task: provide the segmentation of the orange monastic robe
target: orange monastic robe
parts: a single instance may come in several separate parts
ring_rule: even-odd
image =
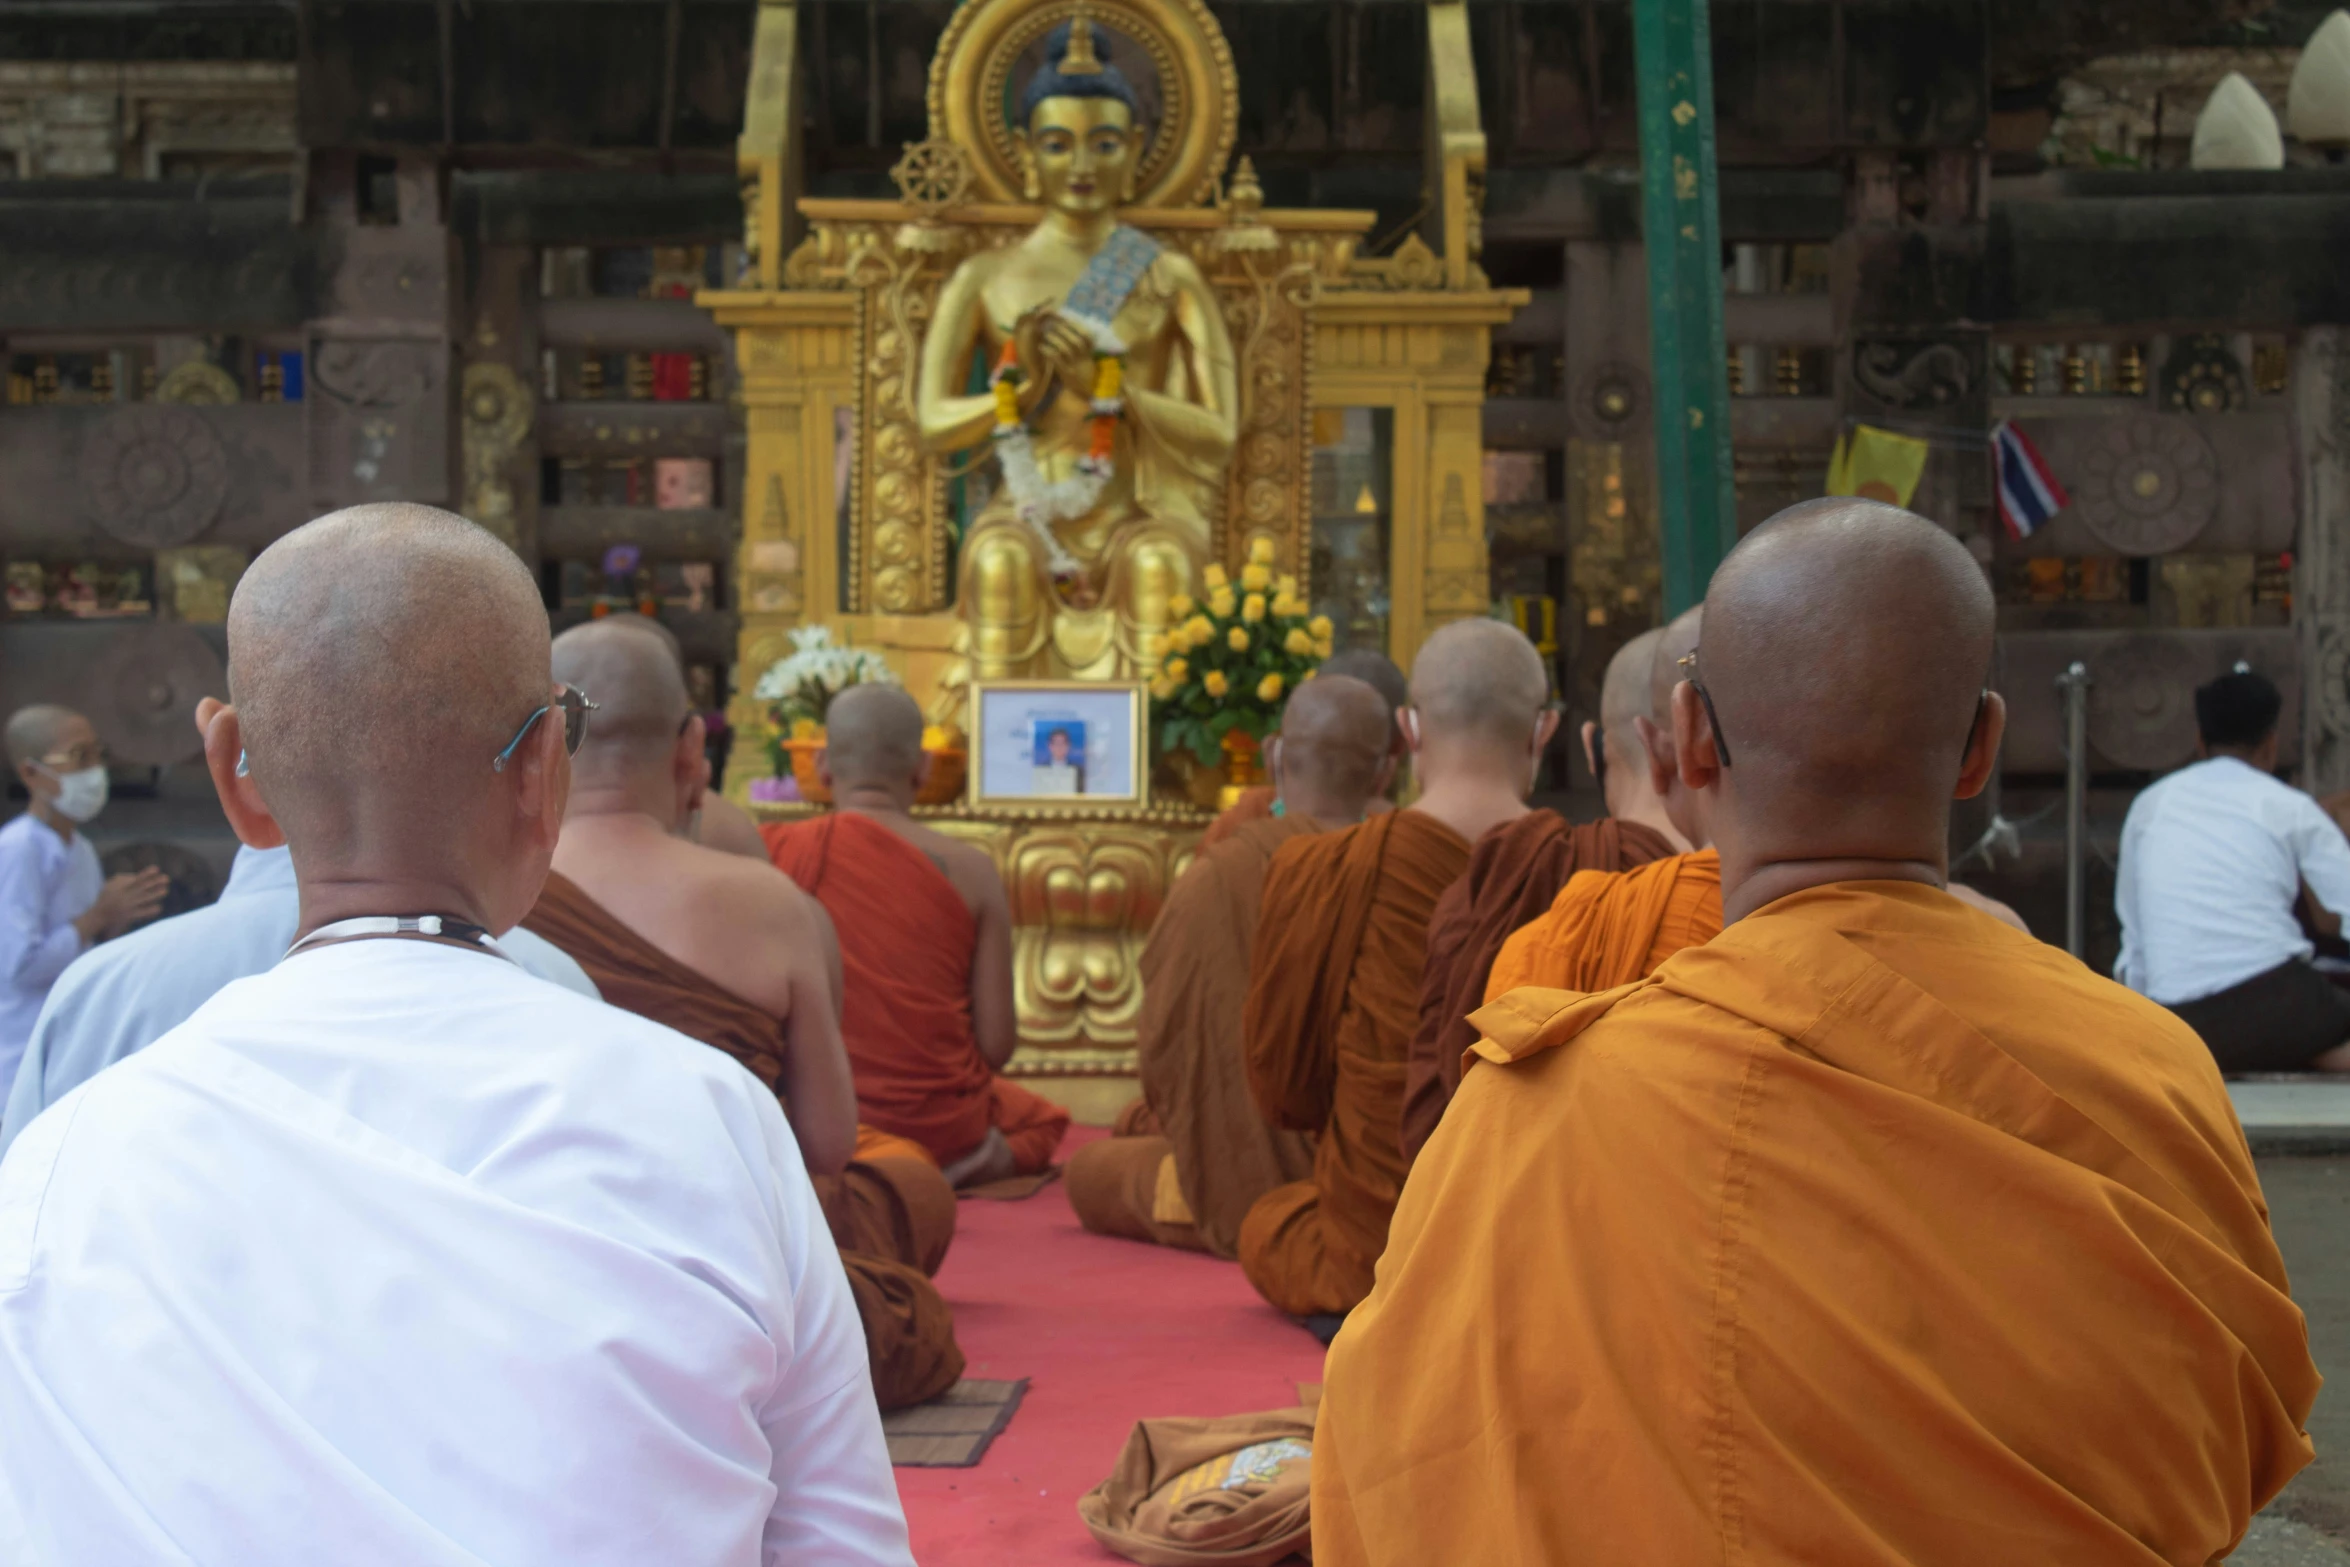
[[[1479,1013],[1478,1060],[1411,1175],[1372,1296],[1350,1317],[1329,1358],[1312,1468],[1316,1567],[1432,1563],[1834,1563],[1841,1567],[1980,1567],[1986,1563],[2206,1564],[2228,1556],[2253,1514],[2312,1456],[2304,1425],[2319,1383],[2243,1136],[2209,1052],[2178,1018],[2042,943],[1919,883],[1834,884],[1783,897],[1635,984],[1592,995],[1519,991]]]
[[[1461,1057],[1477,1038],[1466,1018],[1484,1001],[1492,967],[1506,939],[1546,912],[1568,881],[1582,871],[1616,872],[1670,855],[1670,842],[1645,824],[1611,819],[1572,825],[1550,810],[1534,810],[1485,834],[1476,844],[1466,872],[1441,895],[1428,928],[1418,1026],[1411,1044],[1400,1138],[1408,1162],[1433,1132],[1459,1080]]]
[[[996,1075],[978,1053],[972,1032],[970,990],[976,924],[960,893],[928,856],[889,829],[853,811],[834,811],[811,821],[764,825],[761,830],[775,865],[826,908],[836,928],[844,971],[843,1032],[856,1084],[860,1121],[921,1144],[943,1165],[971,1152],[994,1125],[1011,1144],[1021,1174],[1047,1168],[1069,1122],[1068,1112]]]
[[[1276,1125],[1319,1134],[1313,1179],[1277,1187],[1252,1205],[1242,1224],[1238,1256],[1251,1283],[1276,1307],[1293,1315],[1343,1314],[1367,1293],[1405,1171],[1399,1136],[1406,1064],[1416,1026],[1427,927],[1440,893],[1467,867],[1472,846],[1450,827],[1421,811],[1383,813],[1347,830],[1296,839],[1279,849],[1267,879],[1252,956],[1243,1032],[1249,1081],[1260,1108]]]
[[[1484,991],[1487,1002],[1523,987],[1578,991],[1603,991],[1642,978],[1675,953],[1711,940],[1723,929],[1719,853],[1709,848],[1660,859],[1621,874],[1582,871],[1567,882],[1546,914],[1509,936],[1495,960]]]

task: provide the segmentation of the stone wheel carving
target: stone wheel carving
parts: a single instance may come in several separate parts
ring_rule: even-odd
[[[82,700],[83,709],[111,751],[124,761],[161,767],[189,759],[200,752],[203,745],[192,720],[196,704],[204,696],[226,697],[225,668],[205,638],[187,625],[152,623],[118,628],[90,669]]]
[[[2203,670],[2192,650],[2173,639],[2157,635],[2130,637],[2092,656],[2088,724],[2092,748],[2114,763],[2130,768],[2154,770],[2176,765],[2191,756],[2198,734],[2193,709],[2193,689]]]
[[[933,137],[918,143],[905,144],[902,157],[889,173],[905,201],[929,218],[960,204],[969,193],[973,178],[970,160],[953,142]]]
[[[2153,556],[2183,549],[2199,536],[2215,513],[2218,497],[2216,461],[2205,437],[2188,420],[2139,417],[2115,423],[2084,451],[2072,488],[2073,505],[2092,534],[2122,556]]]
[[[87,513],[111,538],[144,549],[172,548],[195,540],[213,523],[226,499],[229,466],[218,439],[202,417],[172,405],[152,404],[123,409],[107,416],[85,435],[80,453],[79,474]]]

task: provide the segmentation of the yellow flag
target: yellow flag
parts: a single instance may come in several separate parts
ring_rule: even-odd
[[[1906,507],[1917,489],[1930,449],[1929,442],[1862,424],[1838,439],[1827,473],[1827,494],[1867,498]]]

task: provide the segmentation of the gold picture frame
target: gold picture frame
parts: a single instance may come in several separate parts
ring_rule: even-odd
[[[970,682],[966,728],[969,752],[965,802],[973,813],[1010,812],[1078,817],[1132,812],[1148,805],[1150,762],[1147,746],[1148,701],[1144,683],[1038,679],[983,679]]]

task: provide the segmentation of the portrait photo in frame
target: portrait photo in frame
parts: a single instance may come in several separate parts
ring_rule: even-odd
[[[1141,683],[1033,680],[979,680],[970,686],[968,804],[973,810],[1049,808],[1074,813],[1139,809],[1147,803],[1146,696]]]

